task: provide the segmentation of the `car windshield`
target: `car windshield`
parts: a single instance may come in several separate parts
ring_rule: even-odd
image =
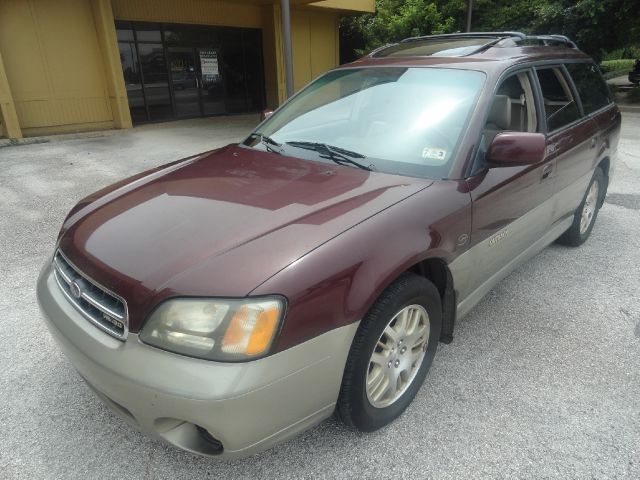
[[[435,179],[446,178],[467,123],[485,79],[485,74],[475,71],[435,68],[374,67],[344,69],[330,72],[316,80],[275,113],[244,141],[244,145],[259,149],[310,160],[318,160],[388,173]]]

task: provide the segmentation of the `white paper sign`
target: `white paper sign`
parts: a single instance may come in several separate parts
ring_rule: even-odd
[[[199,52],[200,60],[201,72],[204,80],[207,81],[207,80],[211,81],[212,80],[219,75],[218,55],[216,50],[202,50]]]

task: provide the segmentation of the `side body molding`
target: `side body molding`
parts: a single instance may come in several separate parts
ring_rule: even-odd
[[[462,318],[498,283],[520,265],[534,256],[559,237],[572,223],[572,217],[566,218],[552,226],[541,237],[533,238],[529,235],[528,226],[533,222],[540,222],[549,217],[555,203],[554,199],[550,199],[511,223],[498,233],[482,241],[457,258],[449,266],[457,294],[457,320]],[[518,252],[503,266],[492,270],[481,265],[491,265],[492,261],[503,255],[505,248]],[[470,286],[470,278],[479,278],[481,274],[483,277],[474,288]],[[493,265],[501,263],[496,260]]]

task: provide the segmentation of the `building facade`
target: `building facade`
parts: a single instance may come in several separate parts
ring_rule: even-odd
[[[282,20],[279,0],[0,0],[0,135],[11,138],[58,133],[129,127],[141,123],[203,116],[253,112],[278,106],[286,97]],[[291,0],[291,31],[293,50],[294,89],[298,89],[339,62],[338,23],[340,15],[374,11],[374,0]]]

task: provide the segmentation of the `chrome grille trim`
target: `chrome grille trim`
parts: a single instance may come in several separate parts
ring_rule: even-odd
[[[120,297],[88,277],[76,267],[59,250],[55,253],[52,263],[54,276],[62,292],[69,301],[84,317],[101,330],[118,339],[125,340],[128,333],[128,315],[126,302]]]

